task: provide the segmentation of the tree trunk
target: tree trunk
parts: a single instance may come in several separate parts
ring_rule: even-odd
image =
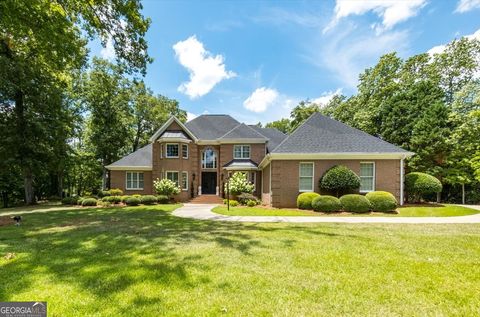
[[[465,184],[462,184],[462,204],[465,204]]]
[[[57,174],[57,195],[61,198],[63,198],[63,171],[59,171]]]
[[[25,203],[28,205],[34,204],[34,196],[33,181],[33,177],[30,169],[25,167],[24,172],[24,183],[25,199]]]
[[[3,205],[4,208],[8,208],[8,192],[6,191],[2,191],[2,195]]]

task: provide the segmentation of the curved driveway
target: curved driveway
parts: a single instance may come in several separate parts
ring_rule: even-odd
[[[210,211],[218,205],[210,204],[188,204],[188,203],[172,212],[176,216],[186,218],[192,218],[202,220],[225,221],[252,222],[280,222],[303,223],[388,223],[421,224],[445,224],[480,223],[480,213],[475,215],[448,217],[372,217],[364,217],[360,216],[352,217],[342,216],[338,217],[322,216],[230,216],[217,214]],[[480,210],[480,206],[465,206],[467,207]]]

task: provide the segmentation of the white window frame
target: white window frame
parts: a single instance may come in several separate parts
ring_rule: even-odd
[[[299,183],[299,192],[314,192],[315,187],[314,189],[315,170],[315,163],[313,162],[300,162],[299,165],[299,179],[298,177]],[[307,190],[303,189],[300,188],[300,180],[302,177],[306,178],[307,176],[301,176],[301,165],[304,164],[308,164],[312,166],[312,174],[311,179],[312,177],[312,183],[311,190]],[[308,177],[310,177],[309,175]]]
[[[189,155],[189,148],[188,144],[181,144],[182,154],[182,158],[184,159],[188,159]],[[186,148],[186,156],[184,156],[183,149],[185,146]]]
[[[165,158],[179,158],[180,152],[180,147],[178,143],[166,143],[165,148]],[[177,147],[177,156],[169,156],[168,153],[168,146],[171,145],[176,145]]]
[[[201,165],[202,169],[217,169],[218,162],[218,158],[217,153],[213,148],[206,148],[202,150]],[[206,167],[206,160],[205,155],[207,150],[211,150],[214,153],[215,159],[213,162],[213,167]]]
[[[237,144],[239,145],[234,145],[233,150],[233,155],[234,159],[250,159],[251,155],[251,146],[247,144]],[[244,151],[244,147],[248,147],[249,151],[248,152],[248,157],[243,157]],[[240,157],[237,157],[236,154],[236,148],[240,148]]]
[[[180,177],[179,171],[166,171],[165,174],[165,178],[168,179],[169,179],[168,176],[169,173],[176,173],[177,175],[177,184],[176,184],[179,188],[180,184],[180,182],[179,175]]]
[[[180,180],[182,181],[181,186],[182,191],[188,191],[189,186],[188,181],[189,183],[188,172],[186,171],[182,171],[181,174],[182,179]],[[185,183],[186,185],[185,189],[183,186],[183,181],[185,177],[186,181]]]
[[[376,166],[375,162],[369,161],[365,162],[360,162],[359,175],[360,179],[365,178],[372,178],[372,190],[364,190],[360,189],[359,192],[362,193],[366,193],[375,191],[376,185]],[[372,164],[373,166],[373,176],[361,176],[361,165],[363,164]]]
[[[143,182],[144,184],[145,180],[144,172],[138,171],[126,171],[125,176],[125,186],[126,190],[143,190],[144,188],[144,186],[140,187],[140,174],[144,175],[143,176]],[[128,174],[132,174],[132,186],[135,182],[136,183],[136,187],[128,187]],[[135,174],[136,176],[136,180],[134,181],[133,175]]]

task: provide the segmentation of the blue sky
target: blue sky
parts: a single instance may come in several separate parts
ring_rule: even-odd
[[[374,0],[338,1],[160,1],[145,0],[143,14],[151,18],[152,24],[147,36],[149,53],[155,60],[149,67],[145,81],[154,92],[179,100],[181,108],[188,111],[190,117],[204,113],[227,113],[246,123],[267,122],[288,116],[291,109],[301,100],[308,99],[324,104],[335,92],[350,95],[356,92],[358,74],[367,67],[373,66],[382,54],[395,51],[402,57],[429,51],[441,51],[441,45],[461,36],[480,37],[480,0],[427,0],[381,1]],[[109,58],[114,58],[110,46],[101,50],[95,45],[91,53]]]

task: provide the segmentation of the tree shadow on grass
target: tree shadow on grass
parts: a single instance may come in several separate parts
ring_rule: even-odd
[[[17,253],[17,258],[12,260],[0,260],[0,298],[4,300],[15,300],[17,295],[38,282],[38,274],[49,274],[55,282],[71,285],[92,294],[98,299],[107,301],[118,293],[145,281],[166,287],[190,289],[201,283],[212,283],[207,274],[214,269],[202,261],[205,255],[201,253],[193,255],[179,253],[178,248],[187,247],[194,242],[214,243],[223,248],[235,250],[243,256],[253,256],[252,249],[268,249],[254,233],[267,235],[272,232],[281,231],[287,234],[300,232],[311,236],[320,235],[333,238],[346,235],[312,226],[264,224],[253,224],[207,221],[179,218],[160,210],[161,207],[133,208],[86,209],[78,210],[54,211],[41,214],[33,214],[26,216],[21,227],[2,227],[0,234],[0,251]],[[205,278],[192,280],[188,273],[192,268],[205,273]],[[147,305],[156,298],[140,297],[133,301]],[[286,241],[286,246],[294,245],[295,240],[291,239]]]

